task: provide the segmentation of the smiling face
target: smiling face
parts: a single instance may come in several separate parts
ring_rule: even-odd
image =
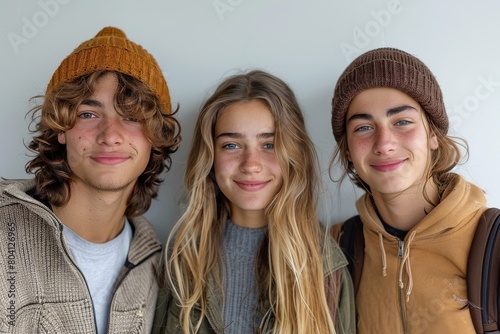
[[[217,185],[230,202],[232,221],[236,224],[248,227],[260,227],[265,224],[264,211],[281,188],[283,180],[280,167],[276,158],[274,147],[274,121],[270,111],[261,101],[253,101],[236,103],[230,106],[221,113],[216,123],[215,132],[215,147],[214,168]]]
[[[83,186],[89,189],[101,191],[113,191],[132,190],[138,177],[143,173],[149,161],[151,149],[151,144],[144,135],[142,123],[120,115],[115,108],[114,99],[118,83],[116,75],[112,73],[107,73],[98,80],[94,93],[78,107],[76,122],[73,128],[57,135],[59,143],[66,145],[68,163],[73,173],[72,187],[79,187]]]
[[[437,137],[433,134],[428,138],[429,127],[423,110],[415,100],[401,91],[391,88],[372,88],[361,92],[354,98],[349,106],[346,117],[347,151],[348,160],[352,162],[357,173],[370,187],[370,191],[374,194],[391,194],[400,193],[415,187],[420,187],[425,180],[425,172],[430,156],[430,151],[438,147]]]

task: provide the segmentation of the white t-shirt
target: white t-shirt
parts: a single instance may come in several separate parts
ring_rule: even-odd
[[[132,229],[129,222],[126,220],[124,228],[120,234],[115,238],[105,243],[92,243],[82,238],[70,229],[64,226],[63,232],[71,252],[86,281],[93,302],[98,334],[103,334],[107,333],[109,312],[116,281],[125,264],[127,257],[129,248],[132,238]]]

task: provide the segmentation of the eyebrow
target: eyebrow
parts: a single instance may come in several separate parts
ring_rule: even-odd
[[[397,107],[389,108],[387,111],[385,116],[390,117],[407,110],[411,110],[418,111],[415,107],[408,105],[402,105]],[[348,123],[352,120],[358,119],[373,120],[373,115],[364,113],[360,113],[358,114],[353,115],[345,122]]]
[[[240,139],[244,138],[245,137],[242,133],[234,132],[225,132],[216,136],[215,139],[223,138]],[[257,138],[262,139],[273,138],[275,135],[275,133],[261,133],[257,135]]]
[[[92,107],[101,107],[101,108],[105,105],[99,101],[92,99],[87,99],[82,101],[81,105],[84,105]]]

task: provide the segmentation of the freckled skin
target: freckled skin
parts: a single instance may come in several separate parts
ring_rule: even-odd
[[[415,193],[420,192],[420,187],[424,179],[424,173],[429,155],[429,151],[438,147],[437,137],[433,134],[428,140],[429,126],[420,105],[408,95],[398,90],[390,88],[372,88],[361,92],[352,100],[346,116],[347,124],[346,130],[348,147],[348,158],[353,164],[357,173],[370,187],[371,192],[375,195],[395,194],[415,188]]]
[[[264,211],[281,188],[283,182],[280,168],[274,150],[274,121],[270,111],[262,102],[256,101],[236,103],[222,112],[216,124],[215,133],[215,151],[214,168],[216,181],[220,189],[230,202],[231,210],[231,218],[235,224],[248,227],[261,227],[265,225]]]
[[[115,109],[113,100],[117,87],[117,79],[115,74],[109,73],[98,80],[95,92],[88,99],[93,103],[83,103],[78,109],[76,122],[73,128],[63,133],[59,134],[58,139],[60,143],[66,145],[68,162],[75,178],[74,186],[79,187],[80,185],[98,190],[116,191],[126,189],[130,192],[137,179],[145,169],[149,161],[151,149],[151,145],[144,134],[142,123],[122,118]]]

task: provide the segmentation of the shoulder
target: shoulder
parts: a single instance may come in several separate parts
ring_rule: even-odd
[[[129,252],[129,261],[132,263],[138,263],[152,254],[157,253],[159,259],[162,248],[162,245],[158,238],[152,225],[142,216],[138,216],[136,217],[126,217],[132,226],[133,232],[132,240],[131,242]]]
[[[35,180],[0,180],[0,221],[4,223],[7,219],[12,224],[32,224],[35,216],[30,216],[30,218],[22,218],[32,214],[38,217],[38,219],[49,222],[52,227],[57,227],[57,224],[51,211],[47,206],[33,197],[32,198],[32,193],[34,193],[35,184]]]
[[[340,238],[340,234],[344,223],[336,223],[329,228],[329,232],[330,234],[336,242],[339,242]]]
[[[343,252],[339,246],[330,233],[326,233],[324,237],[323,246],[323,263],[325,275],[328,275],[348,265],[348,262]]]
[[[11,179],[0,179],[0,200],[1,198],[0,204],[10,199],[17,198],[31,199],[32,200],[38,202],[26,193],[33,191],[35,187],[35,179],[15,179],[17,180]]]
[[[134,233],[134,238],[140,238],[149,239],[159,243],[155,230],[151,223],[145,218],[142,216],[138,216],[134,217],[126,217],[130,223]]]

